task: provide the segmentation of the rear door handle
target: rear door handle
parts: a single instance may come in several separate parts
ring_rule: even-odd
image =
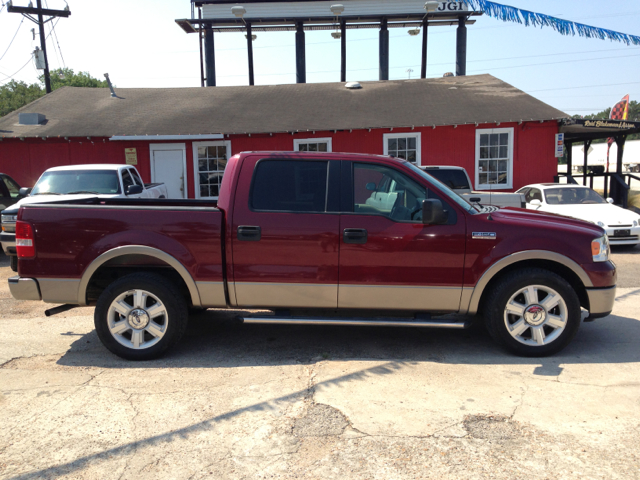
[[[366,244],[368,237],[368,233],[366,229],[344,229],[343,234],[343,239],[344,243],[353,244]]]
[[[237,230],[237,239],[240,241],[261,241],[261,227],[257,226],[239,226]]]

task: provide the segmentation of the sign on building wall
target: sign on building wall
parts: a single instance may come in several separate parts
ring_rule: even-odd
[[[556,147],[555,152],[555,157],[563,157],[564,153],[564,133],[560,133],[555,135],[555,143]]]
[[[126,164],[133,165],[137,165],[137,153],[136,148],[125,148],[125,154]]]

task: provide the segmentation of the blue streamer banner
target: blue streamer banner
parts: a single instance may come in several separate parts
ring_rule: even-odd
[[[628,45],[640,45],[640,36],[636,36],[574,22],[543,14],[537,13],[522,9],[485,0],[460,0],[477,11],[484,11],[486,15],[503,21],[523,24],[526,26],[531,26],[550,27],[564,35],[578,35],[583,37],[590,38],[607,39],[624,43]]]

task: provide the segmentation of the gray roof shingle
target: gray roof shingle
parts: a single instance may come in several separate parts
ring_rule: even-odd
[[[425,79],[361,82],[363,89],[349,90],[341,83],[289,84],[285,85],[194,88],[116,88],[117,98],[111,98],[109,89],[63,87],[0,119],[0,137],[29,137],[82,136],[109,137],[115,135],[185,135],[229,134],[340,130],[369,128],[431,126],[540,120],[553,120],[570,116],[492,76],[482,75]],[[41,113],[47,117],[46,123],[38,126],[18,126],[19,112]]]

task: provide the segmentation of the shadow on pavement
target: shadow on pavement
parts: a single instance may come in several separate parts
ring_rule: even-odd
[[[57,363],[67,366],[90,366],[104,368],[224,368],[244,366],[269,366],[313,363],[322,360],[334,361],[367,360],[415,362],[433,362],[455,364],[483,364],[530,365],[543,367],[535,373],[547,376],[558,370],[560,364],[613,363],[629,363],[640,362],[640,320],[614,315],[588,323],[583,323],[577,336],[567,348],[555,356],[541,359],[517,357],[499,348],[481,326],[463,331],[411,328],[258,325],[238,323],[231,314],[211,310],[191,317],[186,335],[165,357],[153,361],[137,362],[125,361],[108,352],[101,344],[94,331],[77,339]],[[640,288],[627,294],[640,297]]]

